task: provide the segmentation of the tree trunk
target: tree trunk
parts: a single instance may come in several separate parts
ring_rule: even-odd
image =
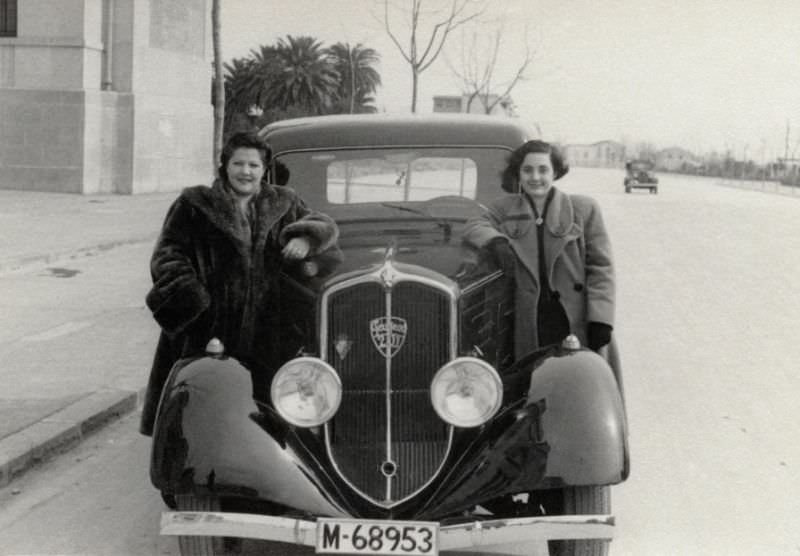
[[[416,113],[417,98],[418,80],[418,72],[417,68],[412,68],[412,95],[411,112]]]
[[[214,106],[214,133],[213,166],[216,172],[219,164],[223,143],[223,131],[225,112],[225,94],[220,35],[220,20],[221,0],[212,0],[212,34],[213,40],[215,99]]]

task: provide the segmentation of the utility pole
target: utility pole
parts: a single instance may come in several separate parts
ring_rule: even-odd
[[[790,121],[787,119],[786,129],[785,142],[784,161],[786,162],[788,158],[789,154],[790,129]]]

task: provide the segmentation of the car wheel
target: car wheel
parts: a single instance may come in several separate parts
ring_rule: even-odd
[[[240,554],[241,539],[205,536],[178,536],[180,554],[184,556],[219,556]],[[174,496],[178,511],[196,511],[215,512],[221,510],[219,498],[214,496],[197,496],[193,494],[183,494]]]
[[[611,509],[610,492],[610,487],[580,486],[561,489],[563,504],[563,515],[594,514],[608,515]],[[550,541],[549,549],[551,556],[608,556],[609,540],[598,540],[588,539],[581,540]]]
[[[629,193],[631,192],[631,188],[629,187],[625,187],[625,193]]]

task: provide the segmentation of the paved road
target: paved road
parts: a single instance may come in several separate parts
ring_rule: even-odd
[[[144,305],[144,296],[149,284],[148,261],[153,246],[149,242],[135,245],[125,245],[93,255],[49,265],[43,264],[23,272],[14,272],[0,276],[0,344],[3,354],[0,370],[3,386],[0,396],[0,438],[11,433],[91,392],[112,388],[135,393],[144,386],[158,329]]]
[[[622,193],[622,172],[575,170],[563,182],[564,189],[590,193],[600,200],[613,240],[619,276],[619,321],[616,331],[623,349],[633,464],[630,481],[613,489],[613,507],[619,527],[611,552],[625,555],[800,554],[800,528],[795,524],[800,506],[800,421],[796,414],[800,394],[800,342],[796,341],[800,299],[800,239],[797,235],[800,199],[713,185],[711,181],[663,176],[658,195]],[[91,439],[77,452],[72,452],[27,476],[0,495],[0,554],[176,554],[175,542],[155,536],[160,501],[147,482],[147,441],[135,435],[136,414]],[[92,329],[92,338],[100,342],[107,327],[111,338],[118,338],[113,318]],[[132,349],[131,361],[150,356],[144,344]],[[132,255],[114,262],[120,266],[142,264]],[[84,332],[64,336],[89,340]],[[97,257],[115,257],[114,250]],[[36,325],[25,333],[36,336]],[[123,319],[119,326],[135,325]]]
[[[662,176],[658,195],[622,193],[621,172],[593,172],[596,184],[591,191],[600,200],[612,235],[619,276],[618,335],[623,351],[633,459],[631,480],[614,490],[614,508],[620,526],[613,552],[620,554],[796,554],[800,552],[800,529],[796,521],[800,504],[800,422],[796,415],[800,394],[800,344],[797,340],[800,323],[800,199],[713,185],[714,181]],[[578,170],[571,176],[575,182],[590,183],[589,172]],[[568,189],[590,191],[589,187],[575,185]]]

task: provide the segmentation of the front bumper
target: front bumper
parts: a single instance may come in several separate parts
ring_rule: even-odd
[[[441,526],[439,530],[438,551],[484,547],[483,553],[491,553],[490,547],[514,543],[545,542],[549,540],[590,539],[612,540],[614,532],[615,518],[611,515],[570,515],[488,520]],[[162,512],[160,533],[164,535],[239,537],[281,542],[316,547],[317,523],[311,520],[262,515],[221,512]]]

